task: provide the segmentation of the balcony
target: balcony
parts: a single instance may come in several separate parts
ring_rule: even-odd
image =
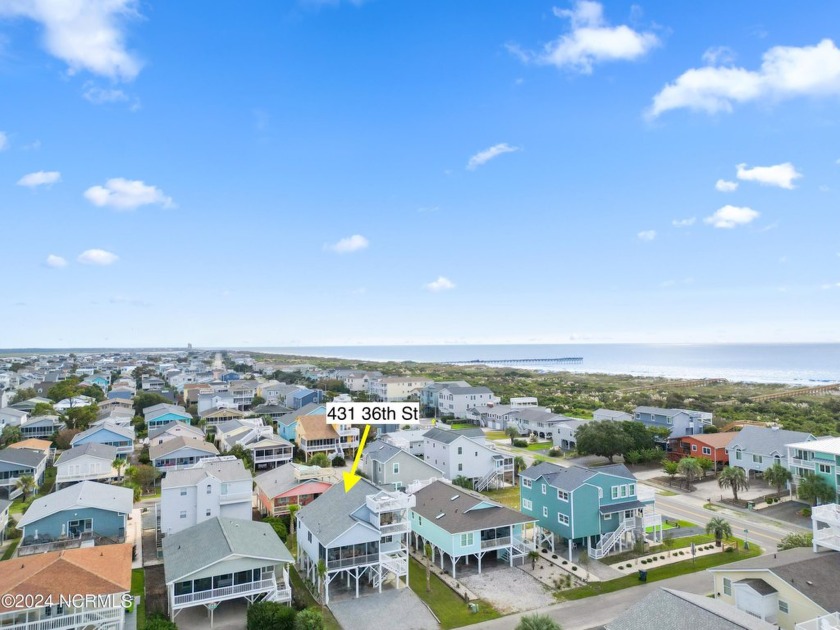
[[[835,630],[840,629],[840,613],[836,612],[796,624],[795,630]]]
[[[792,457],[789,460],[789,467],[796,467],[811,470],[815,470],[815,460],[810,460]]]
[[[282,462],[287,462],[292,460],[292,456],[291,452],[278,452],[274,454],[270,455],[258,456],[254,456],[253,460],[255,464],[267,463]]]
[[[42,614],[42,618],[38,620],[13,623],[7,626],[16,630],[68,630],[77,628],[92,627],[98,628],[103,627],[122,627],[121,621],[125,614],[125,610],[122,606],[104,609],[81,611],[60,615],[52,615],[47,617]],[[1,619],[2,627],[7,627],[6,619]]]
[[[107,471],[97,471],[85,473],[57,475],[55,479],[57,484],[73,483],[87,480],[103,482],[112,479],[118,479],[117,471],[113,468]]]
[[[379,552],[374,554],[358,555],[344,558],[340,558],[327,561],[327,570],[334,570],[364,565],[377,564],[380,562],[380,556]]]
[[[174,596],[174,607],[176,608],[195,605],[196,604],[237,598],[262,592],[270,592],[277,589],[277,584],[273,576],[269,579],[265,579],[254,582],[250,582],[241,584]]]
[[[411,528],[410,524],[407,520],[405,521],[387,524],[382,524],[378,527],[383,536],[410,532]]]
[[[366,498],[366,504],[369,510],[375,514],[379,514],[384,512],[404,510],[412,508],[416,505],[416,496],[399,493],[391,493],[383,491],[375,495],[368,495]]]
[[[237,503],[245,501],[250,501],[252,496],[252,492],[240,492],[234,493],[220,494],[219,499],[220,504],[224,505],[225,504]]]
[[[512,540],[510,536],[501,537],[492,539],[481,540],[481,549],[488,549],[500,547],[509,546]]]

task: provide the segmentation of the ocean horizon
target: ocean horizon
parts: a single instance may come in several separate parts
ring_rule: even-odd
[[[493,360],[496,367],[504,367],[504,361],[532,359],[535,363],[518,363],[513,367],[551,372],[620,374],[681,379],[722,378],[735,382],[774,383],[802,386],[840,382],[840,343],[706,344],[498,344],[476,345],[313,346],[236,348],[237,350],[294,356],[304,356],[378,362],[409,361],[424,363],[444,363]],[[575,364],[540,364],[537,360],[561,357],[582,357],[582,362]]]

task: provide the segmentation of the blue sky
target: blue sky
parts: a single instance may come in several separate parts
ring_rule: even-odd
[[[840,5],[834,2],[784,3],[633,3],[406,0],[252,2],[240,11],[229,3],[110,0],[11,0],[0,5],[0,189],[4,261],[0,347],[144,345],[251,346],[417,343],[840,341],[840,126]]]

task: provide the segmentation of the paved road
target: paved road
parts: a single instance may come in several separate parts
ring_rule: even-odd
[[[704,571],[698,573],[676,577],[607,594],[575,601],[557,604],[524,614],[537,613],[547,615],[560,624],[564,630],[582,630],[599,627],[614,619],[620,614],[655,589],[661,587],[673,588],[693,593],[704,595],[711,593],[713,582],[712,576]],[[517,625],[523,614],[517,614],[470,626],[471,629],[492,630],[509,630]]]

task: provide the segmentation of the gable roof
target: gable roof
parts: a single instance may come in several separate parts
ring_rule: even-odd
[[[293,563],[294,558],[268,523],[219,517],[215,517],[176,533],[167,535],[163,540],[163,549],[165,580],[167,584],[178,581],[202,569],[231,556],[265,559],[267,564]]]
[[[486,394],[493,394],[492,390],[485,386],[470,386],[448,385],[443,388],[439,391],[445,390],[454,395],[463,395]]]
[[[445,481],[437,480],[415,492],[416,504],[411,510],[448,532],[454,534],[523,523],[536,522],[535,518],[527,516],[519,512],[496,503],[484,496],[453,485]]]
[[[520,476],[534,481],[541,476],[545,478],[551,486],[568,491],[573,491],[590,479],[598,474],[606,474],[636,480],[635,476],[622,464],[616,464],[594,468],[588,468],[581,466],[564,467],[548,462],[542,462],[521,472]]]
[[[702,628],[706,630],[773,630],[777,627],[720,600],[660,587],[631,606],[612,621],[605,625],[606,630],[648,630],[652,628]]]
[[[278,417],[276,420],[278,424],[290,425],[299,419],[300,417],[310,415],[325,415],[326,408],[325,410],[323,403],[311,402],[313,403],[308,403],[297,410],[291,412]],[[316,414],[314,413],[320,408],[324,408],[324,413]]]
[[[331,424],[327,424],[325,415],[306,415],[298,418],[297,433],[298,438],[304,438],[307,440],[330,439],[338,440],[338,434]]]
[[[240,459],[232,456],[224,456],[216,458],[209,458],[199,461],[194,467],[167,472],[166,476],[161,483],[161,488],[170,488],[196,485],[208,477],[213,477],[223,482],[250,481],[252,477]]]
[[[840,437],[825,437],[812,441],[789,444],[788,446],[807,450],[811,451],[836,455],[840,455]]]
[[[319,497],[299,510],[297,514],[298,518],[321,544],[327,546],[339,536],[357,524],[362,523],[368,526],[373,533],[379,534],[370,523],[365,523],[354,517],[354,513],[366,504],[366,496],[378,494],[381,490],[363,477],[346,493],[343,483],[338,483],[330,488]]]
[[[213,444],[201,439],[178,436],[159,444],[151,444],[149,451],[150,459],[155,460],[170,454],[182,448],[191,448],[218,455],[219,451]]]
[[[48,440],[33,438],[29,438],[9,445],[8,448],[17,449],[27,449],[35,451],[40,451],[44,452],[49,451],[52,447],[52,443]]]
[[[813,435],[803,432],[786,430],[778,428],[762,427],[747,425],[741,429],[728,445],[728,449],[738,449],[761,454],[768,454],[777,453],[782,456],[786,454],[786,444],[802,442],[814,439]]]
[[[443,471],[439,468],[430,464],[428,461],[416,457],[407,451],[388,442],[377,440],[367,445],[363,452],[363,456],[368,457],[370,460],[384,464],[402,454],[408,457],[422,465],[434,470],[443,475]]]
[[[180,421],[176,421],[172,421],[159,427],[154,428],[148,435],[150,440],[156,438],[162,434],[170,431],[176,429],[173,433],[182,432],[187,432],[201,439],[204,439],[204,432],[198,427]]]
[[[61,511],[82,508],[95,508],[107,511],[130,514],[133,507],[133,489],[90,481],[83,481],[36,499],[25,513],[18,523],[19,528]]]
[[[69,598],[78,594],[101,595],[128,592],[131,587],[131,572],[132,544],[118,544],[66,550],[32,555],[0,562],[0,592],[13,595],[31,595],[36,592],[39,596],[52,597],[56,602],[61,597]],[[10,609],[0,604],[0,613]]]
[[[724,448],[729,445],[732,440],[738,435],[738,432],[725,432],[721,433],[707,433],[692,435],[681,436],[680,438],[672,438],[675,439],[691,439],[697,442],[716,449],[720,448]]]
[[[33,468],[37,468],[48,456],[44,453],[39,453],[32,450],[17,448],[9,448],[0,450],[0,461]]]
[[[254,481],[257,487],[268,497],[272,498],[284,493],[299,485],[310,483],[325,483],[329,485],[333,485],[334,481],[327,481],[322,477],[300,478],[295,474],[296,468],[295,464],[289,463],[284,465],[278,466],[257,476]],[[304,471],[307,469],[317,469],[320,467],[315,466],[311,467],[305,467]],[[323,468],[324,473],[328,474],[331,469]]]
[[[74,444],[83,439],[91,436],[102,430],[108,431],[133,441],[135,436],[134,428],[128,427],[123,427],[109,421],[105,421],[104,423],[90,428],[73,436],[71,440],[71,445]]]
[[[475,438],[484,438],[484,433],[480,427],[457,430],[448,430],[437,428],[432,428],[424,433],[424,438],[443,443],[450,444],[460,437]]]
[[[55,463],[56,466],[61,465],[85,455],[106,460],[109,462],[113,461],[117,456],[118,452],[116,447],[104,444],[91,442],[76,446],[62,453]]]
[[[144,409],[143,410],[144,417],[147,423],[154,420],[156,418],[170,413],[189,418],[193,417],[188,413],[187,413],[184,407],[178,405],[167,403],[160,403]]]

